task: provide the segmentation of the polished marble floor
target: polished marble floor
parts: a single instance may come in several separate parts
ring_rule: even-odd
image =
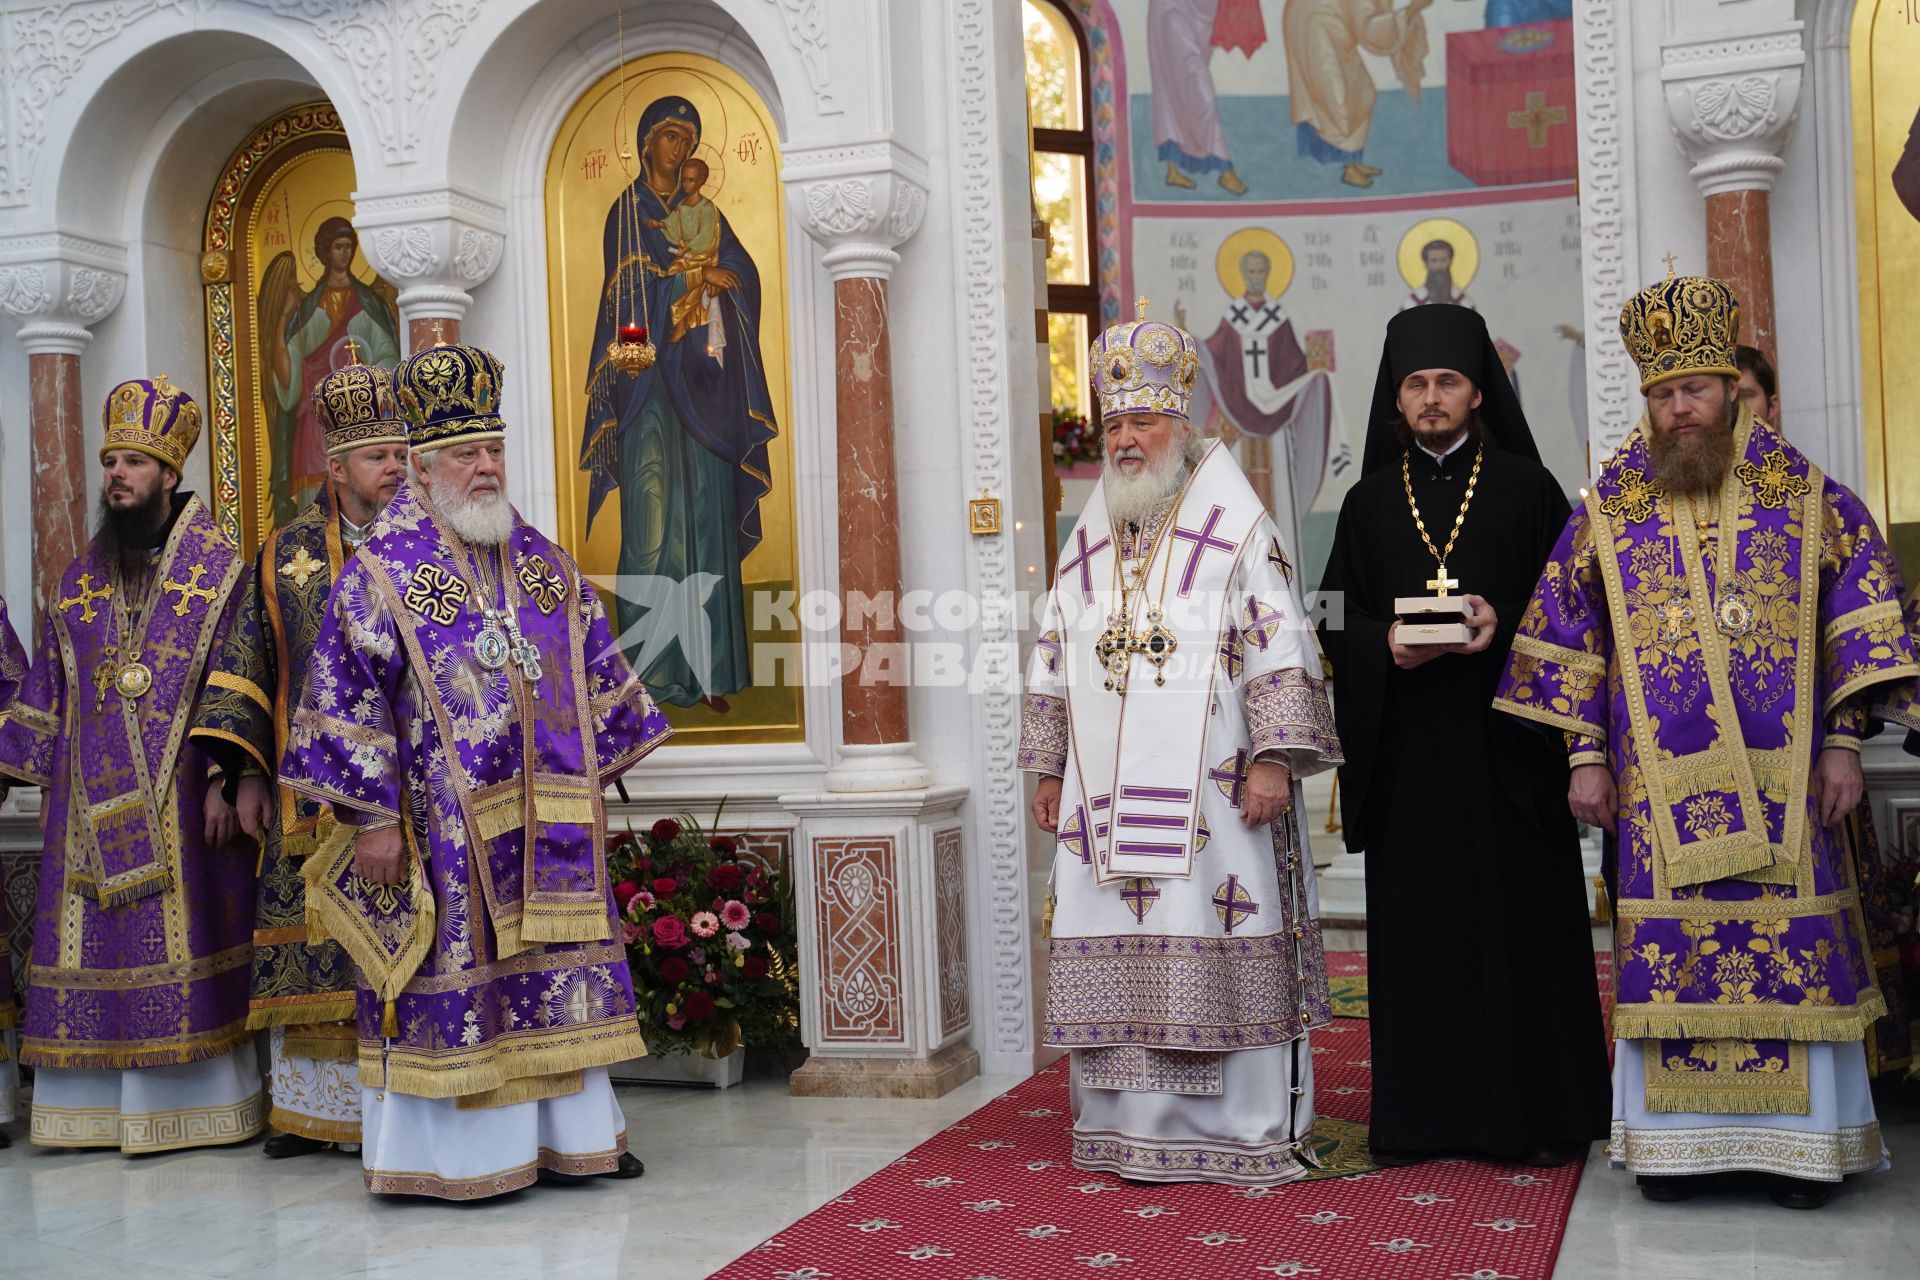
[[[27,1148],[23,1123],[6,1126],[16,1145],[0,1154],[0,1277],[63,1280],[102,1277],[391,1277],[409,1280],[517,1280],[534,1277],[619,1277],[623,1280],[696,1280],[1017,1082],[979,1079],[937,1102],[795,1099],[775,1080],[755,1079],[727,1092],[626,1085],[619,1090],[635,1149],[649,1165],[641,1182],[533,1189],[491,1204],[457,1205],[373,1200],[362,1189],[355,1160],[332,1155],[269,1163],[250,1146],[131,1159],[105,1153],[53,1153]],[[1626,1175],[1608,1171],[1596,1145],[1578,1195],[1556,1275],[1564,1280],[1874,1280],[1920,1276],[1920,1084],[1881,1097],[1894,1171],[1851,1180],[1827,1209],[1813,1215],[1777,1209],[1758,1190],[1713,1194],[1683,1205],[1645,1204]]]

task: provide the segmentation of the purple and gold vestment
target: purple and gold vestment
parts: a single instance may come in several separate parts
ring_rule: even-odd
[[[69,565],[41,622],[33,669],[0,729],[0,771],[46,788],[46,842],[42,858],[22,1059],[29,1067],[130,1069],[200,1062],[226,1055],[249,1038],[246,1020],[252,898],[251,851],[209,847],[202,834],[210,762],[185,739],[201,696],[204,668],[233,620],[246,565],[197,496],[184,502],[150,575],[143,625],[126,636],[123,629],[143,612],[137,602],[119,599],[109,561],[97,540]],[[136,660],[151,672],[151,686],[133,697],[123,693],[113,676]]]
[[[26,679],[28,670],[25,651],[11,622],[5,601],[0,599],[0,723],[4,723],[4,717]],[[6,895],[0,892],[0,1030],[16,1025],[17,1013],[12,966],[12,939],[14,927]],[[0,1043],[0,1062],[8,1056],[4,1043]]]
[[[1617,781],[1619,838],[1614,1031],[1618,1040],[1647,1040],[1647,1111],[1808,1115],[1807,1045],[1858,1041],[1884,1009],[1867,946],[1858,887],[1841,831],[1820,826],[1808,781],[1822,748],[1857,749],[1875,693],[1916,673],[1893,559],[1862,503],[1744,407],[1734,426],[1734,463],[1717,495],[1672,496],[1653,479],[1645,422],[1609,461],[1559,540],[1521,624],[1495,705],[1564,732],[1573,764],[1604,763]]]
[[[355,877],[344,843],[308,868],[309,903],[339,935],[364,972],[358,1010],[362,1081],[420,1097],[507,1100],[564,1090],[538,1082],[645,1053],[605,864],[603,787],[669,736],[670,729],[618,650],[601,601],[564,550],[518,519],[498,558],[457,538],[422,495],[402,486],[336,584],[318,634],[281,772],[286,785],[362,825],[399,821],[410,872],[407,886],[388,892]],[[492,670],[476,655],[482,594],[512,617],[539,660],[537,680],[517,657]]]

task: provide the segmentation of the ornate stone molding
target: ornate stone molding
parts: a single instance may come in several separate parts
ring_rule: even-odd
[[[446,54],[478,20],[483,0],[255,0],[255,7],[280,20],[304,26],[343,67],[387,165],[419,160],[440,82],[439,67]],[[30,199],[34,168],[45,142],[49,107],[82,73],[89,54],[128,30],[160,14],[174,13],[190,19],[213,8],[215,0],[75,0],[69,3],[0,6],[0,207],[23,205]],[[807,63],[818,96],[825,81],[824,0],[778,0],[788,13],[788,30],[805,59],[811,39],[820,52]]]
[[[91,339],[90,329],[120,304],[126,282],[126,252],[123,247],[59,233],[44,233],[0,239],[0,310],[23,321],[19,337],[30,354],[51,353],[79,354]]]
[[[1801,42],[1801,23],[1792,20],[1769,30],[1735,36],[1670,42],[1662,48],[1662,80],[1672,131],[1693,166],[1691,174],[1704,195],[1741,190],[1768,190],[1785,166],[1780,156],[1797,112],[1805,58]]]
[[[831,92],[831,59],[827,0],[770,0],[780,11],[791,44],[800,57],[813,93],[815,109],[821,115],[839,114],[842,110]]]
[[[1639,417],[1638,374],[1619,337],[1619,311],[1639,285],[1631,67],[1628,57],[1632,44],[1629,6],[1622,4],[1586,4],[1576,10],[1574,31],[1577,43],[1576,80],[1581,167],[1580,189],[1584,312],[1587,318],[1587,384],[1590,461],[1595,470],[1622,441]]]
[[[810,235],[827,249],[822,259],[834,279],[862,277],[888,278],[900,259],[894,250],[915,234],[924,218],[928,188],[927,168],[920,158],[890,140],[786,152],[782,175],[793,211]]]
[[[356,202],[355,225],[361,232],[363,248],[375,269],[398,286],[400,306],[407,319],[461,319],[472,300],[470,291],[489,279],[501,261],[504,243],[505,210],[454,188],[386,195],[360,195]]]
[[[996,23],[1014,11],[991,0],[954,0],[948,7],[952,118],[947,130],[955,167],[949,187],[951,237],[963,256],[962,286],[956,299],[957,340],[970,357],[963,362],[958,409],[966,494],[1005,492],[1012,476],[1010,435],[1029,428],[1011,421],[1004,361],[1013,359],[1005,298],[1008,233],[999,196],[1002,135],[998,114]],[[1013,609],[987,609],[978,628],[975,666],[982,690],[974,702],[974,742],[982,761],[972,818],[983,886],[986,946],[978,965],[988,977],[985,1006],[975,1019],[982,1047],[1009,1057],[1029,1055],[1034,1049],[1024,782],[1016,767],[1020,704],[1019,622]],[[967,538],[971,587],[985,600],[1013,600],[1020,582],[1012,538]]]

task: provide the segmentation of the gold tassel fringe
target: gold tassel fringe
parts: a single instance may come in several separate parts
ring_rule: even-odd
[[[512,1039],[499,1040],[487,1058],[464,1067],[447,1069],[435,1064],[429,1055],[395,1044],[387,1056],[384,1087],[398,1093],[431,1098],[452,1098],[492,1092],[515,1080],[606,1066],[648,1053],[637,1020],[630,1017],[617,1026],[612,1023],[574,1027],[575,1039],[554,1046],[516,1045]],[[382,1056],[378,1047],[362,1047],[359,1066],[360,1081],[367,1086],[383,1087]]]
[[[486,1093],[460,1096],[456,1101],[456,1108],[463,1111],[491,1109],[531,1101],[540,1101],[579,1093],[583,1086],[583,1078],[581,1070],[550,1075],[519,1078]]]
[[[1645,1105],[1648,1112],[1663,1113],[1778,1115],[1811,1115],[1809,1095],[1805,1089],[1716,1089],[1709,1087],[1673,1087],[1648,1085],[1645,1091]]]
[[[1876,989],[1864,992],[1855,1006],[1813,1009],[1803,1006],[1772,1006],[1774,1013],[1758,1012],[1770,1006],[1721,1006],[1636,1004],[1615,1007],[1613,1026],[1615,1039],[1698,1039],[1779,1040],[1834,1043],[1862,1040],[1868,1027],[1887,1012],[1883,995]]]
[[[1593,924],[1608,924],[1613,922],[1614,915],[1604,876],[1596,876],[1593,881],[1594,897],[1594,906],[1591,919]]]

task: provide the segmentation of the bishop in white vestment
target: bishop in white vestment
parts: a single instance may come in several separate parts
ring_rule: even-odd
[[[1299,1177],[1313,1115],[1308,1030],[1331,1021],[1311,859],[1297,819],[1301,777],[1340,763],[1316,650],[1277,528],[1225,446],[1199,438],[1187,419],[1200,356],[1185,331],[1143,319],[1110,327],[1091,351],[1107,458],[1105,478],[1068,541],[1029,673],[1019,764],[1038,775],[1035,820],[1057,835],[1045,1035],[1072,1052],[1075,1166],[1142,1180],[1274,1185]]]

